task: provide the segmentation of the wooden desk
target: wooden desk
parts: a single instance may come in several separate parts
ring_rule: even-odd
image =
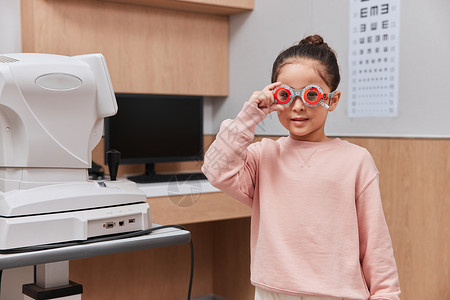
[[[187,195],[175,195],[162,197],[146,198],[151,208],[151,212],[153,221],[159,224],[188,224],[232,219],[250,217],[251,209],[247,206],[239,202],[222,192],[216,193],[207,193]]]
[[[254,298],[254,289],[250,282],[250,208],[221,192],[192,195],[195,201],[190,205],[177,205],[181,199],[190,200],[190,195],[165,196],[148,198],[151,209],[152,221],[159,224],[183,224],[191,234],[195,250],[195,262],[192,298],[214,294],[230,300],[249,300]],[[185,299],[189,280],[190,254],[189,245],[179,245],[159,249],[141,250],[70,261],[70,279],[84,285],[83,300],[98,299],[155,299],[174,300]]]

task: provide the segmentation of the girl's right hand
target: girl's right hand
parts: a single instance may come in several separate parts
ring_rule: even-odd
[[[252,96],[249,98],[248,103],[262,110],[266,115],[276,110],[281,111],[285,110],[283,106],[275,103],[273,94],[272,90],[281,84],[281,82],[276,82],[266,86],[262,91],[257,91],[253,92]]]

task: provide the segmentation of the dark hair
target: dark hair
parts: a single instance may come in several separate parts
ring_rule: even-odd
[[[276,82],[282,67],[287,64],[294,62],[295,60],[306,59],[316,60],[322,67],[317,69],[319,75],[330,88],[333,91],[337,89],[340,81],[340,77],[339,68],[335,52],[325,43],[322,37],[318,35],[312,35],[303,39],[296,45],[294,45],[280,53],[273,64],[272,75],[272,82]]]

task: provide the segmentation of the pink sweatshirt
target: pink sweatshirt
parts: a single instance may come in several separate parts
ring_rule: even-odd
[[[252,208],[251,229],[251,281],[253,285],[278,293],[305,296],[324,296],[358,300],[373,299],[383,299],[398,300],[400,291],[396,266],[391,241],[383,212],[379,189],[378,171],[371,156],[366,149],[339,139],[322,142],[308,142],[282,137],[276,141],[268,139],[252,144],[255,128],[266,117],[260,109],[246,103],[236,119],[224,121],[216,138],[206,154],[202,169],[213,185]]]

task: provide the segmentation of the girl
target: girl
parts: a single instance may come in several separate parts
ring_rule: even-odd
[[[337,138],[331,139],[326,136],[324,130],[327,114],[337,107],[341,94],[337,89],[340,80],[339,69],[334,51],[330,49],[320,36],[315,35],[306,38],[279,54],[273,65],[272,82],[261,91],[254,92],[235,120],[224,120],[216,139],[206,154],[202,170],[213,185],[251,207],[251,282],[256,288],[255,299],[351,299],[355,300],[376,299],[397,300],[400,292],[397,271],[390,238],[381,203],[377,168],[367,150]],[[265,139],[257,143],[252,143],[256,126],[272,111],[277,111],[279,121],[289,132],[289,136],[277,140]]]

